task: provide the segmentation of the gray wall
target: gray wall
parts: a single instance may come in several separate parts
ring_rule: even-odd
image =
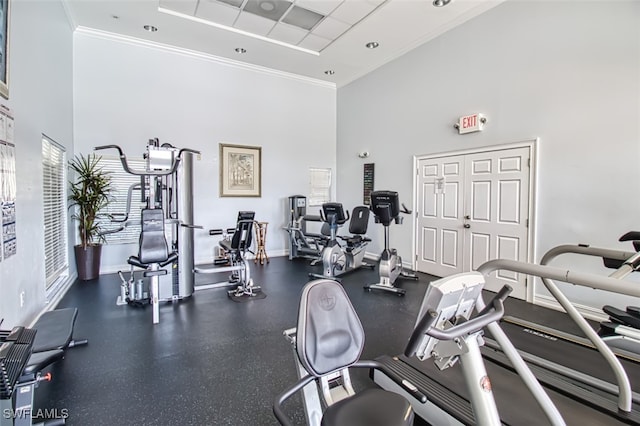
[[[43,133],[66,147],[68,153],[73,153],[72,104],[72,31],[61,3],[57,1],[13,1],[10,19],[9,81],[10,89],[10,100],[1,99],[0,103],[12,108],[15,118],[15,130],[17,185],[17,254],[0,263],[0,318],[5,318],[2,328],[27,323],[37,315],[45,304],[43,214],[42,191],[42,152],[41,141]],[[25,305],[20,309],[19,294],[25,292]]]
[[[583,242],[612,248],[631,249],[618,243],[617,238],[628,230],[639,229],[640,200],[635,194],[640,175],[640,3],[636,1],[514,1],[503,4],[422,46],[338,91],[338,200],[348,204],[362,203],[362,163],[375,162],[375,188],[397,190],[408,205],[412,200],[412,159],[414,155],[437,153],[540,138],[535,261],[551,247],[561,244]],[[598,310],[604,301],[624,304],[630,301],[622,297],[567,285],[566,289],[574,302]],[[458,136],[452,126],[460,116],[477,112],[486,113],[489,121],[484,132]],[[407,258],[411,255],[412,227],[408,221],[392,229],[391,243]],[[568,258],[556,264],[603,273],[597,261]],[[371,157],[364,161],[355,154],[364,150],[370,151]],[[542,302],[545,293],[538,282],[535,293]],[[381,239],[378,244],[369,251],[379,251]]]
[[[154,137],[178,147],[188,147],[202,151],[202,159],[194,162],[194,205],[195,223],[205,229],[195,231],[195,263],[211,262],[216,239],[208,235],[208,229],[234,226],[238,210],[255,210],[257,220],[269,222],[266,251],[271,255],[284,255],[288,234],[280,228],[286,223],[285,203],[287,197],[294,194],[307,194],[309,187],[309,166],[335,169],[336,139],[336,89],[331,85],[244,66],[234,66],[218,62],[210,58],[140,45],[133,41],[116,40],[79,30],[75,35],[74,54],[74,99],[76,152],[88,153],[97,145],[120,144],[127,155],[138,157],[144,152],[147,140]],[[219,169],[218,146],[221,142],[262,147],[262,198],[219,198]],[[137,244],[104,246],[102,263],[103,273],[127,268],[126,259],[137,251]]]

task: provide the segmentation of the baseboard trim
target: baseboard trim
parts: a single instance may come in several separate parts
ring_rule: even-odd
[[[590,306],[572,303],[574,306],[582,316],[588,319],[596,321],[602,321],[607,319],[607,315],[602,311]],[[565,312],[564,308],[560,305],[556,299],[551,296],[546,295],[534,294],[534,299],[533,304],[543,307],[548,308],[562,312]]]

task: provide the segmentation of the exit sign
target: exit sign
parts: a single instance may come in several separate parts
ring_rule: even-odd
[[[460,117],[459,121],[455,126],[458,130],[460,134],[470,133],[472,132],[481,131],[487,119],[481,114],[477,113],[478,114],[474,114]]]

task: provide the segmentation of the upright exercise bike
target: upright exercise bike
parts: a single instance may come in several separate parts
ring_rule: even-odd
[[[375,289],[393,292],[400,296],[405,294],[406,290],[395,287],[394,282],[399,277],[406,279],[419,280],[415,274],[405,272],[403,266],[401,257],[397,254],[397,250],[393,248],[389,249],[389,226],[393,220],[397,224],[402,224],[403,218],[400,213],[408,214],[412,213],[403,205],[401,211],[398,193],[394,191],[375,191],[371,193],[371,209],[375,216],[375,221],[382,224],[384,228],[384,249],[380,257],[379,268],[380,282],[363,286],[367,290]]]

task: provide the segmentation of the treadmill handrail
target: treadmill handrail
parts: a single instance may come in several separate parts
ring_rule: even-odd
[[[602,339],[591,327],[569,300],[560,290],[551,279],[598,289],[613,291],[621,287],[620,280],[588,273],[580,273],[550,266],[543,264],[563,252],[567,252],[569,245],[561,250],[556,247],[551,255],[543,257],[540,265],[504,259],[491,260],[481,265],[477,271],[487,275],[498,270],[506,270],[540,277],[545,286],[565,310],[570,317],[580,328],[603,356],[612,369],[617,381],[619,391],[618,406],[621,411],[630,412],[632,408],[632,395],[630,383],[627,375],[619,360]],[[623,293],[635,296],[640,296],[640,288],[629,286],[628,291]],[[494,329],[490,328],[492,333],[502,347],[504,342],[494,334]],[[584,246],[572,246],[583,252]],[[498,328],[500,333],[508,340],[502,329]]]
[[[511,286],[505,285],[489,303],[489,305],[480,310],[477,316],[467,321],[444,330],[434,328],[434,323],[438,317],[438,313],[430,308],[416,326],[410,338],[405,350],[405,356],[409,357],[414,356],[420,344],[423,335],[427,335],[436,339],[448,341],[476,332],[491,323],[500,320],[504,314],[504,307],[503,302],[508,296],[512,290]]]

